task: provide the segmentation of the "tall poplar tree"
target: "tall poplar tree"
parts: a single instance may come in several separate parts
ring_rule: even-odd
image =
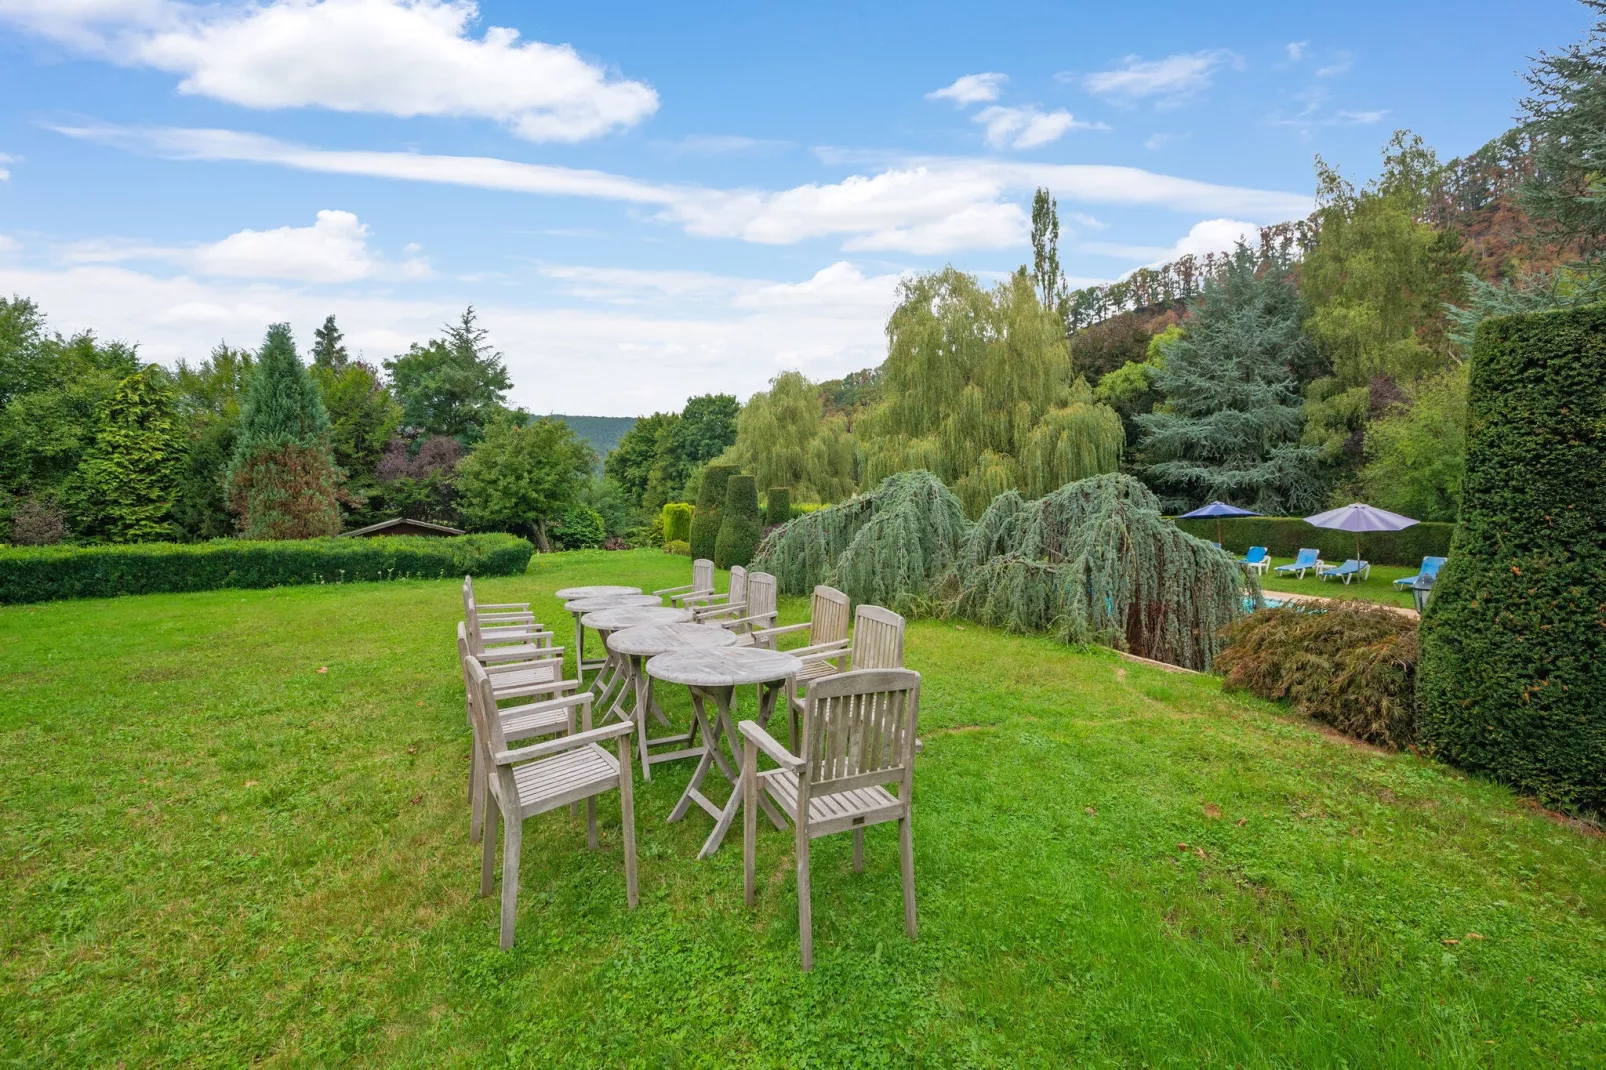
[[[1292,370],[1307,359],[1308,340],[1303,332],[1304,307],[1290,277],[1288,259],[1274,252],[1264,264],[1241,242],[1219,273],[1209,279],[1184,323],[1184,334],[1165,348],[1165,364],[1154,372],[1154,383],[1167,399],[1163,411],[1136,416],[1146,462],[1145,479],[1158,491],[1164,507],[1177,512],[1216,499],[1278,516],[1315,507],[1321,491],[1313,473],[1314,449],[1299,445],[1302,424],[1301,403]]]

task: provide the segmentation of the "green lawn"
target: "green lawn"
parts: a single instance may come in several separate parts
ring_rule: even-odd
[[[1367,579],[1353,578],[1348,585],[1337,579],[1322,580],[1312,572],[1307,572],[1303,579],[1287,574],[1276,574],[1275,566],[1291,563],[1294,558],[1273,558],[1273,566],[1260,581],[1267,592],[1284,592],[1323,597],[1364,600],[1386,605],[1414,608],[1415,604],[1411,592],[1393,587],[1393,580],[1416,576],[1420,570],[1416,567],[1372,566]]]
[[[920,941],[903,936],[894,825],[868,832],[866,873],[851,872],[851,837],[821,839],[814,855],[815,973],[799,974],[790,837],[761,824],[758,908],[743,908],[739,834],[708,862],[694,860],[710,822],[700,813],[666,826],[690,764],[665,765],[637,794],[642,906],[626,910],[616,808],[604,800],[602,851],[587,852],[582,823],[556,812],[528,823],[516,949],[498,952],[495,900],[476,898],[478,850],[467,842],[467,742],[452,639],[459,591],[448,581],[219,592],[0,608],[0,1064],[26,1067],[148,1065],[904,1066],[1221,1066],[1600,1065],[1606,1044],[1606,841],[1551,820],[1503,790],[1410,755],[1387,755],[1333,738],[1267,704],[1221,694],[1217,682],[967,625],[922,620],[910,626],[906,661],[925,675],[914,807]],[[528,576],[479,583],[484,601],[533,600],[557,624],[551,591],[567,584],[628,581],[650,588],[686,580],[686,559],[642,552],[538,557]]]

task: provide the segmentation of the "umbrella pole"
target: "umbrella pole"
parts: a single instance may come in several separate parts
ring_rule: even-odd
[[[1359,533],[1356,533],[1355,538],[1355,557],[1357,561],[1361,560],[1361,537]]]
[[[1219,549],[1222,545],[1222,522],[1218,517],[1217,532],[1218,534],[1217,543]]]

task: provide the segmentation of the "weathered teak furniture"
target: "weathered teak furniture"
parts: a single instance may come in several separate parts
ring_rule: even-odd
[[[905,624],[904,618],[883,607],[871,605],[862,605],[855,611],[853,634],[847,647],[848,668],[852,670],[902,668]],[[793,694],[790,704],[791,720],[789,742],[796,743],[798,721],[803,709],[803,699]],[[815,679],[829,678],[827,675],[816,675]]]
[[[777,618],[777,580],[772,574],[756,572],[746,575],[746,600],[742,616],[726,619],[717,619],[710,621],[737,634],[741,645],[763,647],[755,638],[754,633],[774,626]]]
[[[730,578],[727,592],[709,596],[708,601],[692,606],[697,622],[717,621],[721,618],[733,618],[742,615],[746,608],[747,572],[743,566],[733,565],[729,571]]]
[[[917,935],[910,807],[920,676],[910,669],[867,669],[819,679],[809,684],[804,705],[801,753],[791,754],[754,721],[742,721],[739,729],[744,739],[742,783],[746,796],[744,818],[744,894],[747,905],[753,906],[755,888],[756,806],[767,794],[793,819],[794,827],[802,970],[813,968],[809,849],[812,838],[850,830],[854,833],[854,871],[863,870],[863,830],[873,824],[898,821],[905,928],[911,940]],[[759,750],[777,763],[780,768],[759,773],[756,760]],[[886,789],[889,784],[898,785],[896,796]]]
[[[612,585],[594,585],[565,588],[554,592],[554,597],[567,602],[596,597],[631,595],[641,595],[640,587]],[[583,611],[570,610],[574,619],[576,675],[583,679],[586,671],[600,667],[604,663],[600,661],[585,662],[583,629],[580,621]]]
[[[667,820],[672,823],[683,819],[693,802],[715,819],[715,825],[697,857],[707,858],[719,847],[742,801],[739,744],[729,708],[736,687],[745,684],[761,685],[757,717],[759,725],[767,723],[778,697],[792,690],[791,680],[802,664],[790,655],[754,648],[734,647],[667,653],[650,658],[645,671],[657,680],[686,685],[691,693],[695,732],[700,738],[701,757],[687,787]],[[732,784],[732,793],[723,808],[713,803],[701,791],[704,778],[713,766]],[[759,802],[778,829],[785,826],[766,798]],[[721,734],[728,735],[729,759],[721,745]],[[711,702],[715,708],[712,719],[706,706]]]
[[[487,664],[498,661],[524,660],[539,656],[562,656],[562,649],[552,647],[552,633],[544,630],[527,609],[517,611],[518,604],[502,604],[498,606],[481,606],[476,601],[470,577],[465,577],[462,592],[464,607],[464,621],[468,628],[470,647],[474,654]],[[487,612],[494,609],[510,609],[515,611],[505,612]]]
[[[622,705],[628,692],[625,660],[614,653],[607,643],[610,633],[621,629],[653,624],[685,623],[692,620],[692,611],[688,608],[673,608],[659,605],[614,606],[585,613],[582,618],[583,626],[598,631],[608,655],[591,682],[598,710],[603,710],[603,724],[615,716],[622,716]]]
[[[630,627],[610,633],[607,639],[608,649],[623,661],[626,674],[626,687],[634,692],[635,703],[629,717],[637,724],[638,754],[644,779],[651,781],[651,764],[702,755],[702,748],[689,745],[694,736],[696,726],[684,733],[649,738],[649,715],[663,725],[669,724],[667,719],[653,698],[651,678],[644,669],[646,659],[669,652],[735,646],[738,637],[728,630],[704,624],[678,623]],[[651,753],[650,748],[675,744],[687,745],[670,752]]]
[[[472,659],[485,666],[499,701],[569,693],[582,685],[578,679],[565,679],[562,674],[562,648],[541,649],[519,661],[497,661],[475,653],[470,630],[465,622],[458,622],[458,646],[460,660]],[[466,715],[471,727],[473,718]]]
[[[798,683],[803,686],[811,679],[840,672],[848,655],[849,633],[849,597],[844,593],[830,586],[820,585],[813,590],[810,620],[796,624],[753,631],[754,643],[774,650],[778,637],[808,630],[807,645],[786,651],[806,662],[798,678]]]
[[[667,594],[674,605],[705,604],[715,596],[713,561],[706,559],[696,559],[693,563],[693,582],[688,586],[666,589],[653,593],[663,595]]]
[[[581,686],[579,681],[558,679],[561,661],[553,660],[528,668],[516,665],[496,664],[484,666],[492,691],[492,705],[488,708],[500,722],[506,739],[516,740],[574,731],[573,694]],[[476,744],[471,750],[470,790],[471,808],[471,842],[479,842],[483,813],[483,779],[485,772],[480,761],[480,749]],[[461,621],[458,626],[458,654],[464,677],[466,714],[470,728],[474,728],[473,708],[474,692],[468,669],[470,662],[485,665],[470,651],[466,627]],[[557,696],[508,708],[501,708],[495,704],[510,698],[529,698],[538,695]]]
[[[513,946],[523,822],[526,818],[585,799],[589,848],[598,849],[595,796],[618,787],[620,794],[623,848],[628,905],[633,909],[638,903],[630,741],[633,725],[627,721],[598,728],[592,728],[590,694],[584,691],[568,699],[580,712],[580,731],[512,751],[499,719],[487,712],[495,707],[488,677],[479,663],[470,660],[468,667],[480,760],[486,770],[486,812],[490,825],[483,836],[480,895],[489,896],[494,872],[494,821],[499,812],[503,828],[503,860],[500,945],[504,950]],[[617,759],[600,745],[611,738],[617,741]]]

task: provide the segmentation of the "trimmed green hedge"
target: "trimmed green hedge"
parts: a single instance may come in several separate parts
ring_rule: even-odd
[[[1556,805],[1606,812],[1606,304],[1488,320],[1479,326],[1473,348],[1468,403],[1467,454],[1459,530],[1423,617],[1418,685],[1421,734],[1437,754],[1461,766],[1491,775]]]
[[[734,565],[746,566],[750,563],[763,536],[754,476],[732,475],[728,478],[726,499],[722,508],[721,526],[717,537],[713,561],[716,568],[727,569]]]
[[[721,510],[726,494],[727,480],[740,469],[732,465],[710,464],[704,468],[691,524],[689,541],[694,559],[713,559],[721,521]]]
[[[0,547],[0,603],[25,603],[67,598],[108,597],[122,595],[417,578],[512,575],[524,573],[534,549],[529,541],[509,534],[482,534],[447,538],[403,536],[272,541],[220,540],[191,544],[153,543],[83,547]]]
[[[768,490],[764,522],[769,526],[779,525],[789,522],[792,515],[791,510],[790,493],[788,487],[773,487]]]
[[[680,541],[689,542],[693,513],[693,507],[690,503],[671,502],[664,505],[661,512],[663,541],[668,542]]]
[[[1265,546],[1273,557],[1295,557],[1301,547],[1318,548],[1324,560],[1341,561],[1353,556],[1354,533],[1316,528],[1301,518],[1261,517],[1222,520],[1221,525],[1223,549],[1241,556],[1251,546]],[[1362,553],[1373,565],[1417,567],[1425,556],[1447,556],[1455,526],[1451,523],[1424,522],[1398,532],[1362,533]],[[1216,520],[1176,520],[1179,529],[1207,541],[1216,540]]]

